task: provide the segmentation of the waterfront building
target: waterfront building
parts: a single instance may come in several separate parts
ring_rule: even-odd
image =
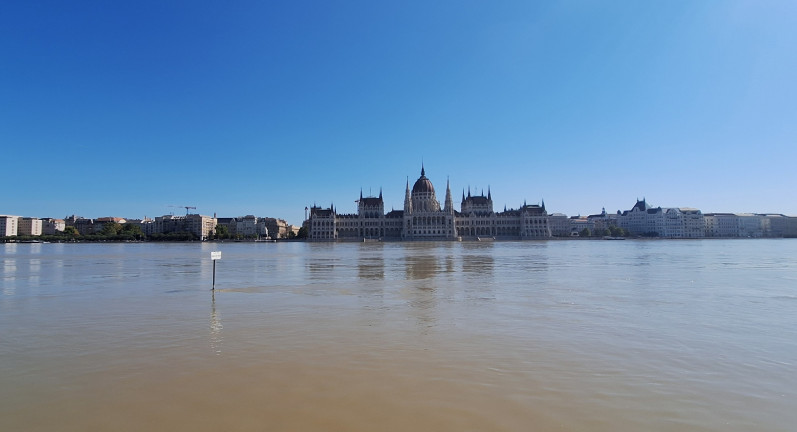
[[[759,215],[748,213],[736,213],[738,224],[738,236],[745,238],[759,238],[764,236],[763,227],[763,218]]]
[[[23,217],[18,219],[18,235],[40,236],[42,233],[42,223],[41,219],[29,217]]]
[[[226,228],[227,233],[233,236],[236,234],[237,228],[237,221],[235,218],[225,217],[217,217],[217,226]]]
[[[95,227],[95,221],[92,219],[80,217],[73,214],[73,215],[65,217],[65,225],[74,227],[80,235],[86,235],[93,234],[100,231],[103,226]]]
[[[127,219],[116,217],[102,217],[95,219],[95,224],[94,228],[96,232],[100,232],[107,224],[125,224]]]
[[[190,232],[199,238],[199,240],[207,240],[210,235],[214,230],[217,222],[215,218],[197,214],[190,214],[186,216],[186,226]]]
[[[678,208],[679,218],[681,221],[682,238],[701,238],[705,237],[705,222],[703,214],[699,209],[691,208]]]
[[[268,231],[265,222],[262,218],[258,218],[252,215],[248,215],[242,217],[236,218],[236,233],[248,237],[268,237]]]
[[[647,204],[645,199],[637,201],[630,211],[618,212],[618,226],[629,231],[633,235],[672,238],[703,238],[706,234],[706,219],[700,210],[692,208],[666,208],[658,207],[654,208]]]
[[[0,215],[0,236],[14,236],[18,235],[19,216]]]
[[[730,238],[754,238],[767,237],[771,238],[790,237],[797,237],[797,217],[792,217],[781,214],[721,213],[707,213],[705,217],[705,227],[706,237]]]
[[[207,240],[211,232],[215,229],[217,222],[217,218],[196,214],[189,214],[184,216],[166,215],[155,218],[150,234],[158,233],[165,234],[183,232],[187,232],[192,234],[199,240]]]
[[[583,230],[587,229],[591,232],[595,228],[593,220],[586,216],[573,216],[569,218],[571,230],[571,236],[580,236]]]
[[[289,232],[293,231],[291,226],[283,219],[266,217],[262,219],[264,227],[270,238],[275,239],[283,239],[289,237]]]
[[[62,219],[46,218],[42,220],[42,234],[49,235],[53,235],[58,234],[63,232],[66,226],[65,221]]]
[[[763,231],[765,237],[773,237],[777,238],[790,236],[789,227],[789,220],[790,218],[782,214],[759,214],[762,218]]]
[[[392,210],[385,213],[382,191],[375,197],[364,197],[361,190],[356,214],[338,214],[333,203],[328,209],[314,205],[310,209],[310,215],[305,224],[308,230],[308,239],[315,241],[363,241],[371,239],[404,240],[513,239],[542,239],[551,237],[551,230],[545,205],[530,205],[525,203],[517,209],[506,209],[502,212],[494,212],[491,191],[477,195],[463,191],[459,211],[455,211],[449,182],[447,181],[444,201],[441,207],[434,186],[422,167],[421,174],[411,188],[407,179],[403,210]]]
[[[704,215],[705,223],[705,236],[713,238],[732,238],[739,237],[739,226],[738,215],[731,213],[708,213]]]
[[[553,213],[548,216],[549,226],[550,227],[552,236],[557,237],[567,237],[571,236],[571,231],[570,220],[567,215],[560,213]]]
[[[591,222],[592,227],[590,229],[594,231],[603,231],[608,229],[614,226],[618,226],[618,219],[619,215],[615,214],[607,213],[604,207],[600,214],[590,215],[586,218]]]
[[[156,224],[154,219],[146,217],[142,219],[128,219],[127,223],[137,224],[141,230],[144,235],[149,236],[156,232],[155,229]]]

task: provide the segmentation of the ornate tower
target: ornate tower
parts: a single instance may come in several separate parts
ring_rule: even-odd
[[[453,208],[453,202],[451,194],[450,185],[449,179],[447,179],[446,194],[444,207],[444,211],[448,213],[453,213],[454,209]]]
[[[409,186],[408,179],[407,177],[406,189],[404,205],[404,212],[407,216],[408,215],[412,213],[412,204],[410,191]]]

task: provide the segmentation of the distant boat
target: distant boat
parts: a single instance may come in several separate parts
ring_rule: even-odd
[[[624,237],[605,236],[604,236],[603,239],[606,240],[626,240],[626,238]]]

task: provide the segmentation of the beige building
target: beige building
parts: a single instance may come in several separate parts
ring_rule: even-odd
[[[283,239],[289,237],[290,226],[285,220],[276,218],[262,218],[263,223],[270,238],[275,239]]]
[[[217,218],[196,214],[190,214],[185,216],[165,215],[160,217],[156,217],[152,225],[145,227],[153,234],[157,233],[164,234],[186,232],[193,234],[199,240],[207,240],[211,232],[215,229],[217,222]],[[142,231],[145,231],[142,225]]]
[[[441,206],[436,196],[435,188],[422,167],[421,175],[411,188],[407,180],[403,212],[395,209],[385,214],[382,192],[376,197],[363,197],[361,191],[357,214],[338,214],[333,205],[326,209],[316,206],[311,207],[310,216],[305,223],[308,229],[308,239],[315,241],[363,241],[371,239],[409,240],[446,240],[539,239],[551,238],[551,230],[545,205],[532,205],[524,204],[517,209],[505,209],[501,212],[494,212],[491,191],[477,195],[463,192],[459,212],[454,209],[450,186],[447,182],[444,204]]]
[[[548,218],[552,236],[557,237],[569,237],[571,233],[570,221],[567,215],[560,213],[554,213],[550,214]]]
[[[66,225],[64,220],[62,219],[44,218],[46,219],[42,219],[42,234],[49,235],[53,235],[61,233],[65,230]]]
[[[14,236],[18,235],[18,230],[19,216],[0,215],[0,236]]]
[[[18,225],[18,235],[38,236],[42,235],[42,220],[37,218],[23,217],[19,218]]]

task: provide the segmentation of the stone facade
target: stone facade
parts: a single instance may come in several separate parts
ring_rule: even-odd
[[[650,207],[644,199],[637,201],[632,209],[624,212],[618,212],[618,226],[629,231],[631,235],[670,238],[703,238],[706,234],[706,222],[704,216],[700,210],[691,208],[674,208]]]
[[[376,197],[363,197],[361,191],[357,214],[338,214],[333,205],[328,208],[313,206],[310,210],[310,215],[305,224],[308,230],[308,239],[314,241],[342,241],[401,240],[413,241],[426,240],[442,240],[529,239],[543,239],[552,237],[546,206],[525,204],[519,208],[495,212],[490,190],[486,195],[474,195],[463,191],[459,211],[455,211],[449,183],[447,182],[444,202],[441,206],[432,183],[426,176],[422,166],[421,175],[411,188],[407,180],[403,210],[395,210],[385,213],[382,192]]]

